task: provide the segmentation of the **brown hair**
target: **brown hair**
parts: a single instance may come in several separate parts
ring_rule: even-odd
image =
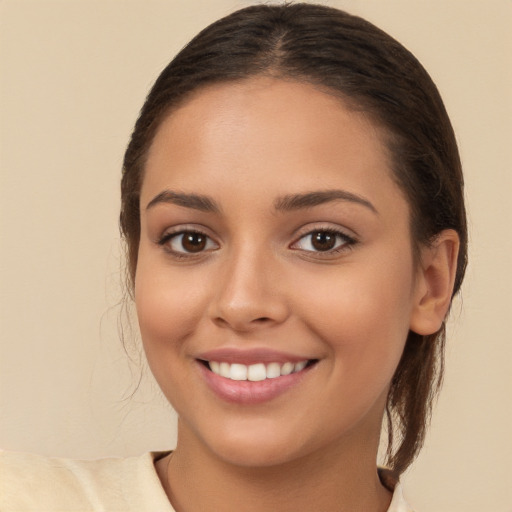
[[[311,83],[339,96],[348,105],[367,114],[384,129],[395,179],[407,198],[411,213],[411,230],[415,253],[421,244],[429,244],[444,229],[455,229],[460,236],[460,250],[453,294],[459,290],[465,272],[467,253],[467,237],[461,164],[452,127],[436,86],[416,58],[393,38],[365,20],[330,7],[300,3],[281,5],[258,5],[239,10],[204,29],[180,52],[158,77],[142,108],[125,155],[121,188],[122,202],[120,220],[121,232],[127,244],[130,287],[133,287],[140,234],[139,196],[144,173],[145,159],[157,129],[169,112],[201,87],[215,83],[241,80],[257,75],[268,75]],[[439,389],[443,373],[445,332],[444,326],[436,333],[425,337],[410,331],[402,357],[391,383],[386,408],[388,432],[388,464],[398,475],[408,467],[422,446],[433,400]]]

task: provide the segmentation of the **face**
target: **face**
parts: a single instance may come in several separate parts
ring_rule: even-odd
[[[163,122],[150,149],[141,194],[141,235],[135,283],[135,298],[142,337],[149,364],[163,392],[179,414],[179,437],[226,461],[247,466],[278,464],[322,451],[377,445],[388,386],[401,356],[415,307],[417,287],[411,247],[408,204],[394,181],[378,129],[361,114],[349,111],[340,100],[306,84],[254,77],[244,82],[218,85],[200,91]]]

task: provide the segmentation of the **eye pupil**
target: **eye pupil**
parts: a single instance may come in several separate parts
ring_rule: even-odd
[[[336,243],[336,234],[331,232],[324,231],[320,231],[312,234],[312,245],[316,250],[321,251],[326,251],[330,250],[334,248]]]
[[[184,233],[182,237],[182,245],[184,249],[188,252],[199,252],[203,250],[206,246],[207,241],[205,236],[199,233],[188,232],[190,233]]]

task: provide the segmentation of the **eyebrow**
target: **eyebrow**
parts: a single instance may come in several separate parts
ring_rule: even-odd
[[[284,212],[310,208],[334,201],[345,201],[359,204],[378,214],[377,210],[371,202],[360,196],[344,190],[335,189],[333,190],[315,191],[297,194],[286,195],[278,198],[274,201],[274,208],[278,211]],[[221,209],[215,200],[209,196],[191,193],[182,193],[169,190],[165,190],[153,198],[146,207],[146,211],[158,204],[167,203],[211,213],[219,213]]]
[[[379,213],[371,202],[360,196],[350,192],[342,190],[335,189],[333,190],[315,191],[298,194],[287,195],[277,199],[274,203],[274,208],[279,211],[289,211],[310,208],[330,202],[340,200],[359,204],[367,208],[377,215]]]
[[[175,192],[169,190],[165,190],[157,195],[150,201],[146,207],[146,211],[158,204],[165,203],[173,204],[206,212],[218,213],[220,209],[216,202],[211,198],[204,195]]]

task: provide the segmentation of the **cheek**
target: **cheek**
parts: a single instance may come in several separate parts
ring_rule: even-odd
[[[187,387],[190,383],[190,365],[182,363],[188,361],[186,341],[191,338],[204,314],[204,290],[183,273],[173,272],[167,267],[157,266],[158,262],[143,258],[139,260],[135,282],[135,301],[139,325],[143,346],[150,369],[168,401],[179,411],[183,408],[182,398],[188,396]]]
[[[188,279],[186,273],[167,272],[157,271],[155,266],[139,260],[139,266],[137,270],[135,282],[135,300],[139,324],[143,342],[147,352],[158,348],[162,343],[168,347],[170,343],[176,346],[195,329],[203,313],[205,301],[201,287],[196,285]]]
[[[401,356],[409,330],[410,315],[412,302],[412,267],[407,261],[383,272],[384,265],[353,267],[342,270],[337,269],[322,279],[303,280],[305,293],[301,295],[309,300],[302,300],[301,308],[307,325],[334,355],[335,364],[344,366],[346,371],[351,373],[366,367],[369,371],[378,367],[378,372],[384,375],[392,375]]]

